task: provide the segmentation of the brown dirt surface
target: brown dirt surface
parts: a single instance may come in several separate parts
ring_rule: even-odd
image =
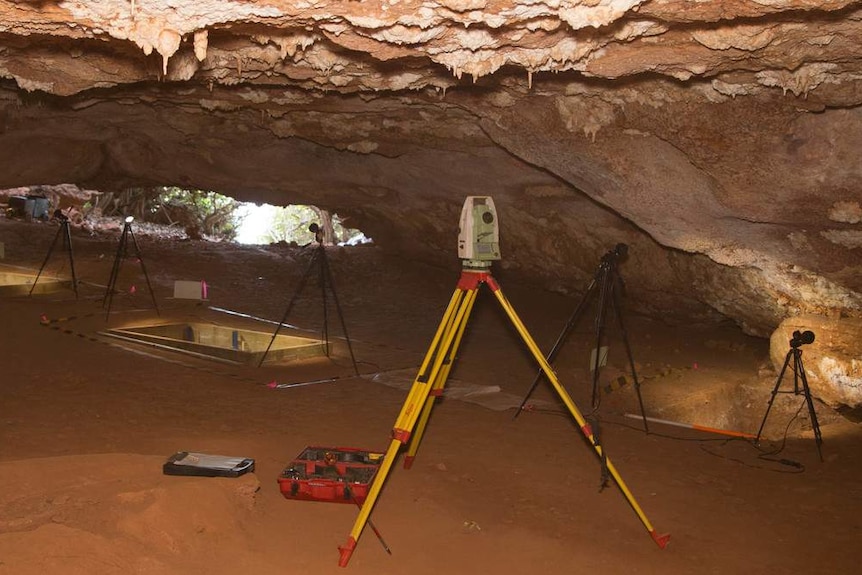
[[[361,375],[355,378],[340,326],[330,310],[333,357],[255,366],[220,363],[100,335],[107,329],[149,323],[196,321],[272,332],[294,293],[300,294],[288,322],[318,335],[322,324],[320,290],[314,282],[298,291],[310,252],[287,246],[254,247],[179,240],[154,234],[136,236],[160,309],[156,315],[138,259],[122,258],[109,317],[102,301],[117,251],[118,233],[88,234],[76,229],[72,239],[80,291],[0,297],[2,372],[0,379],[0,574],[62,574],[335,573],[376,574],[497,573],[514,574],[591,572],[605,574],[856,573],[862,524],[861,428],[817,406],[823,439],[821,463],[800,397],[781,395],[775,402],[759,449],[747,440],[655,423],[644,433],[638,404],[616,322],[608,318],[609,363],[601,375],[601,406],[590,414],[606,452],[652,526],[673,536],[663,551],[653,543],[642,521],[616,485],[600,490],[600,461],[544,380],[515,421],[513,405],[529,390],[537,367],[488,290],[482,290],[452,374],[451,388],[485,392],[438,399],[412,470],[393,466],[371,518],[393,552],[387,555],[371,530],[366,528],[346,569],[338,567],[338,546],[344,544],[359,511],[352,505],[287,500],[278,490],[278,475],[306,445],[345,446],[385,450],[396,418],[457,281],[457,268],[438,269],[389,255],[376,246],[326,251]],[[744,336],[732,326],[672,326],[627,313],[626,320],[646,412],[652,417],[756,434],[776,379],[768,361],[768,342]],[[542,350],[550,348],[578,302],[520,285],[509,286],[503,271],[496,278]],[[574,328],[553,366],[579,408],[592,412],[589,349],[594,346],[593,311]],[[4,270],[38,271],[58,229],[51,224],[0,220]],[[239,478],[176,477],[162,474],[162,463],[179,450],[255,458],[256,471]],[[209,302],[172,299],[173,280],[206,280]],[[68,254],[57,248],[46,265],[46,274],[69,277]],[[266,384],[318,382],[276,390]]]

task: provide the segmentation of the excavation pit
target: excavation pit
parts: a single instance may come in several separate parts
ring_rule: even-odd
[[[27,295],[31,293],[31,288],[33,294],[39,294],[54,293],[66,289],[71,289],[72,285],[71,280],[64,280],[56,278],[41,276],[36,283],[36,274],[4,271],[0,271],[0,297]]]
[[[325,356],[325,345],[321,340],[278,333],[270,349],[266,351],[272,339],[272,333],[263,332],[225,326],[194,322],[140,326],[111,329],[102,333],[111,337],[148,345],[161,349],[183,353],[214,360],[242,364],[258,364],[264,355],[266,363],[297,360]]]

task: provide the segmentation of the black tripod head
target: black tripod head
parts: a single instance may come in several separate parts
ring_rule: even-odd
[[[808,330],[801,332],[797,330],[792,333],[792,338],[789,343],[790,347],[797,350],[800,346],[809,344],[813,343],[815,339],[815,335],[813,331]]]
[[[308,228],[309,231],[314,234],[314,241],[319,244],[323,244],[323,232],[320,227],[317,223],[311,223]]]
[[[626,257],[628,252],[628,246],[623,243],[618,243],[614,248],[610,250],[601,258],[601,267],[615,267],[618,262]]]

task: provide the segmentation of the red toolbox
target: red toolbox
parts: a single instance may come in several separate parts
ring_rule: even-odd
[[[282,472],[278,480],[281,493],[288,499],[346,503],[362,503],[367,496],[370,485],[384,457],[384,453],[344,447],[333,448],[327,447],[306,447]]]

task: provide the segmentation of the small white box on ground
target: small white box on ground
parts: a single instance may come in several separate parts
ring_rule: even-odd
[[[601,346],[598,351],[598,368],[604,367],[607,365],[608,353],[608,346]],[[589,368],[591,372],[596,366],[596,359],[597,351],[594,347],[591,352]]]
[[[176,299],[187,299],[200,300],[207,299],[207,286],[205,282],[201,281],[186,281],[178,280],[174,282],[174,292],[173,297]]]

